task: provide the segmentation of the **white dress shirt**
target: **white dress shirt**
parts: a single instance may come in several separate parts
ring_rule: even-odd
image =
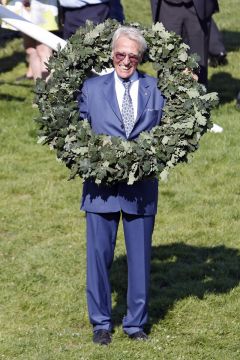
[[[129,79],[131,83],[130,90],[130,95],[132,100],[134,111],[134,117],[135,121],[137,117],[138,103],[138,96],[139,80],[137,71],[135,71],[133,75]],[[123,79],[119,78],[115,70],[114,74],[115,80],[115,87],[117,99],[120,111],[121,113],[122,111],[122,106],[125,89],[124,85],[123,84]]]

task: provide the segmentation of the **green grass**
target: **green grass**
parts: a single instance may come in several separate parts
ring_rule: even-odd
[[[168,182],[160,184],[159,204],[153,243],[151,295],[149,327],[150,339],[149,343],[132,343],[121,331],[121,319],[125,311],[126,273],[126,261],[122,228],[120,226],[114,264],[112,269],[113,317],[116,325],[112,344],[106,348],[92,345],[91,330],[88,320],[85,295],[85,219],[79,208],[81,189],[81,180],[67,182],[68,170],[56,162],[54,153],[36,143],[36,127],[33,120],[38,111],[32,107],[34,85],[30,82],[15,83],[15,78],[24,73],[25,66],[21,39],[10,40],[0,52],[1,75],[0,80],[0,138],[1,142],[0,175],[1,204],[0,211],[0,283],[0,359],[45,360],[146,359],[183,360],[240,360],[239,272],[240,266],[240,205],[239,171],[240,151],[239,145],[240,123],[240,113],[235,110],[235,96],[240,87],[239,15],[240,5],[238,0],[221,0],[221,12],[215,16],[219,26],[224,32],[229,61],[227,66],[209,70],[210,89],[219,91],[221,103],[213,113],[213,121],[225,128],[222,134],[207,133],[201,141],[199,151],[192,156],[189,164],[180,165],[172,171]],[[147,1],[125,1],[127,20],[150,24],[150,7]]]

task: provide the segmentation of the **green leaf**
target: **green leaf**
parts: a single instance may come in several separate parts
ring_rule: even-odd
[[[178,163],[187,160],[187,155],[197,149],[201,137],[211,126],[210,111],[217,103],[218,99],[216,93],[207,94],[205,89],[183,73],[185,67],[192,71],[197,67],[195,55],[188,56],[186,45],[181,43],[180,37],[173,33],[167,32],[161,23],[154,24],[150,28],[144,27],[136,23],[130,24],[140,30],[147,41],[149,52],[145,55],[144,61],[150,61],[158,74],[157,85],[166,99],[163,116],[160,126],[156,126],[149,132],[142,132],[137,139],[130,141],[107,135],[98,135],[93,133],[90,124],[87,120],[79,121],[79,111],[77,105],[77,97],[86,78],[92,75],[93,66],[99,73],[103,68],[111,66],[111,43],[112,35],[119,25],[116,21],[109,20],[96,26],[88,22],[73,35],[64,49],[56,52],[49,62],[49,68],[52,72],[50,80],[46,83],[40,80],[36,84],[35,92],[40,114],[36,120],[39,128],[40,143],[46,144],[55,151],[59,160],[64,162],[71,171],[70,179],[79,175],[83,180],[94,179],[96,183],[102,183],[110,185],[122,181],[133,184],[137,181],[150,176],[159,176],[163,181],[167,179],[169,169]]]

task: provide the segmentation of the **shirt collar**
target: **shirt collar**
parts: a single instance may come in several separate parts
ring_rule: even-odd
[[[137,80],[138,80],[139,76],[138,77],[138,73],[136,70],[128,80],[131,82],[133,82]],[[117,74],[115,70],[114,73],[115,81],[122,83],[125,79],[120,78]]]

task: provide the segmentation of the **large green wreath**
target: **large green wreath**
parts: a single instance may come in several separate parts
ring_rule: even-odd
[[[55,149],[59,160],[63,161],[71,170],[70,179],[78,175],[84,179],[93,178],[96,183],[102,183],[110,185],[116,182],[126,181],[129,185],[142,178],[158,176],[165,179],[170,168],[182,161],[187,161],[187,155],[197,149],[201,137],[212,125],[210,118],[210,109],[217,104],[217,93],[206,94],[206,90],[193,79],[191,72],[186,74],[184,70],[188,69],[193,70],[197,67],[195,57],[187,55],[187,47],[176,34],[167,32],[160,23],[147,28],[135,23],[130,25],[139,29],[148,43],[148,51],[143,62],[151,62],[158,75],[158,85],[167,100],[161,125],[155,127],[149,132],[142,132],[136,140],[130,141],[106,135],[97,135],[92,132],[88,121],[80,121],[76,98],[79,91],[85,79],[90,76],[93,67],[97,72],[112,66],[111,55],[111,39],[114,32],[120,25],[116,21],[108,20],[97,26],[88,23],[72,37],[65,48],[54,55],[49,62],[49,69],[52,73],[50,80],[46,83],[40,80],[37,84],[36,89],[37,102],[40,110],[40,115],[37,121],[40,127],[40,142],[49,144],[50,148]]]

